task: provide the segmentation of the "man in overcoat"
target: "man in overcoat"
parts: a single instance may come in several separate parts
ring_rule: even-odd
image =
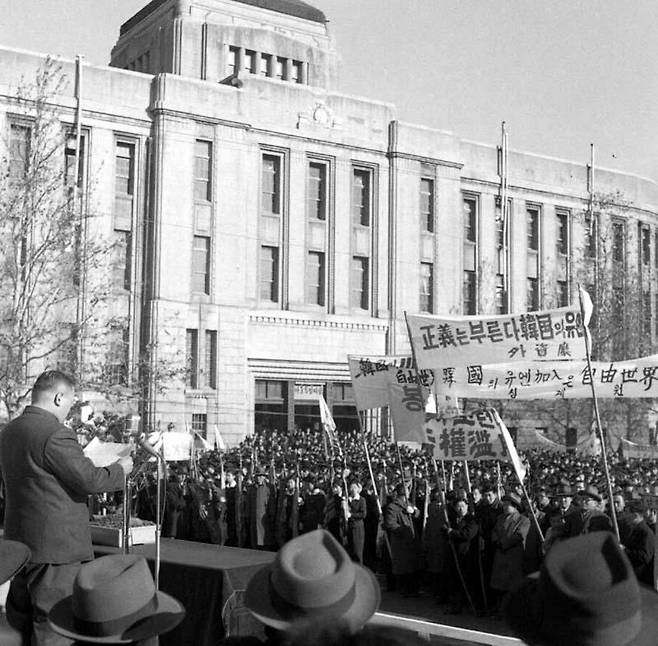
[[[522,505],[521,499],[516,493],[511,493],[501,498],[503,513],[498,517],[492,532],[492,543],[495,550],[491,578],[491,589],[495,596],[494,601],[499,605],[504,594],[524,579],[523,565],[525,544],[530,527],[530,520],[521,513]]]
[[[123,489],[125,476],[132,471],[132,458],[126,457],[106,467],[95,467],[90,459],[85,456],[74,432],[63,424],[75,400],[74,381],[64,373],[53,370],[42,373],[32,387],[32,402],[19,417],[11,421],[0,434],[0,466],[6,489],[6,507],[4,538],[25,543],[31,549],[31,559],[23,570],[12,579],[7,601],[7,617],[12,626],[21,632],[25,644],[56,646],[73,643],[50,629],[47,620],[48,613],[55,604],[72,593],[74,580],[82,563],[94,559],[89,522],[87,495]]]
[[[406,494],[404,483],[396,487],[394,499],[384,509],[384,526],[389,535],[392,557],[392,570],[396,580],[396,587],[403,596],[416,596],[418,592],[418,579],[416,574],[420,567],[420,544],[414,526],[414,518],[419,514],[419,510],[409,504]]]
[[[275,544],[274,529],[275,501],[276,497],[273,491],[273,487],[268,483],[264,472],[260,471],[256,473],[256,482],[248,488],[247,495],[246,513],[251,549],[271,549]]]

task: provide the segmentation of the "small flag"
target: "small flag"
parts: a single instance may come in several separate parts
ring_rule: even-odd
[[[321,419],[323,427],[326,433],[331,445],[337,447],[339,454],[342,454],[339,442],[338,443],[336,432],[336,425],[328,406],[321,393],[318,398],[320,409]]]
[[[499,426],[500,432],[509,456],[519,481],[522,483],[525,477],[527,469],[521,461],[508,429],[500,417],[497,410],[491,409],[495,420]]]
[[[584,290],[581,286],[578,286],[580,306],[583,318],[583,328],[587,343],[588,352],[591,352],[592,343],[591,336],[589,329],[589,326],[593,312],[593,304],[588,292]]]
[[[226,451],[226,444],[222,437],[218,427],[215,423],[214,427],[215,443],[215,447],[221,451]]]

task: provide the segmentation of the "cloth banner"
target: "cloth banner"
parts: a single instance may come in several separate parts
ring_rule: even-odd
[[[585,361],[544,362],[532,361],[486,365],[478,363],[445,367],[436,373],[434,387],[439,396],[449,393],[456,397],[482,399],[564,399],[591,398],[591,382],[593,380],[598,398],[658,398],[658,354],[632,360],[613,362],[592,362],[591,375]]]
[[[426,442],[425,435],[423,429],[426,417],[427,389],[418,384],[407,384],[389,383],[389,407],[393,423],[396,441],[405,442],[416,442],[421,444]]]
[[[639,444],[628,440],[624,438],[620,438],[620,447],[624,458],[637,458],[658,459],[658,447],[650,445]]]
[[[322,395],[318,395],[318,398],[322,423],[324,431],[327,435],[330,445],[338,450],[339,455],[342,455],[342,451],[336,432],[336,425],[328,406]]]
[[[221,451],[226,451],[226,444],[219,430],[218,425],[214,425],[214,447]]]
[[[184,432],[174,432],[162,433],[160,442],[154,445],[154,448],[159,451],[162,450],[165,461],[189,461],[191,457],[193,442],[193,437],[190,433]]]
[[[193,443],[194,449],[202,452],[206,452],[211,450],[214,448],[199,432],[195,430],[194,435]]]
[[[411,338],[419,369],[435,370],[472,364],[495,364],[513,361],[546,360],[577,360],[586,358],[586,352],[581,314],[578,307],[567,307],[559,309],[513,315],[478,316],[457,317],[424,315],[407,315]]]
[[[432,446],[434,457],[439,460],[496,460],[509,461],[509,457],[501,426],[502,422],[494,409],[484,409],[472,414],[452,417],[441,417],[429,418],[424,425],[424,443]]]
[[[544,448],[557,452],[566,452],[566,445],[551,440],[544,435],[539,431],[535,429],[535,435],[536,439],[543,449]]]
[[[350,355],[348,361],[357,410],[365,410],[387,406],[389,402],[389,393],[388,386],[389,382],[401,384],[416,384],[417,376],[412,356],[366,356]],[[430,387],[433,382],[433,374],[429,371],[423,371],[420,376],[424,385]]]
[[[496,410],[492,409],[493,416],[500,430],[500,432],[508,454],[518,479],[522,483],[525,477],[527,469],[521,461],[509,431]]]

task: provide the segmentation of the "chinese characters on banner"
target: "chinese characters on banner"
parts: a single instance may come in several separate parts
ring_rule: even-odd
[[[388,404],[392,419],[396,441],[424,443],[426,441],[423,427],[426,417],[425,411],[426,401],[429,393],[428,389],[417,383],[400,384],[396,383],[389,383],[389,399]]]
[[[620,438],[620,447],[624,458],[645,458],[658,459],[658,447],[650,445],[645,445],[632,442],[624,438]]]
[[[417,378],[412,356],[349,356],[348,360],[354,395],[357,409],[362,410],[384,407],[389,405],[389,383],[402,385],[417,384]],[[424,386],[430,388],[433,383],[433,374],[429,371],[422,371],[420,377]]]
[[[485,409],[472,414],[453,417],[432,418],[427,420],[424,426],[425,443],[433,446],[433,453],[435,458],[441,460],[509,460],[500,420],[493,409]]]
[[[578,360],[586,358],[585,343],[581,315],[577,306],[553,310],[510,315],[455,317],[423,315],[408,315],[408,323],[419,369],[439,370],[445,367],[470,364],[489,364],[536,360]]]
[[[435,372],[435,389],[439,395],[449,392],[458,397],[466,397],[478,399],[566,399],[591,397],[591,381],[595,384],[598,398],[658,398],[658,354],[646,357],[627,361],[611,362],[592,362],[591,373],[585,361],[551,362],[538,362],[534,361],[487,365],[477,362],[448,365]]]

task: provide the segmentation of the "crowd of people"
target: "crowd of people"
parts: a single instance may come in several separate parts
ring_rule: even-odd
[[[527,574],[538,570],[547,552],[564,539],[598,530],[615,530],[601,457],[533,450],[521,453],[527,472],[524,492],[509,463],[481,462],[440,464],[422,450],[353,432],[339,433],[335,442],[327,442],[323,432],[307,429],[286,433],[264,428],[231,450],[204,452],[188,463],[170,464],[166,493],[163,535],[174,538],[276,551],[292,538],[323,527],[345,546],[353,560],[378,573],[386,587],[404,596],[431,594],[451,612],[499,613],[501,598]],[[613,501],[621,541],[640,581],[652,581],[658,464],[649,460],[626,460],[610,452],[609,463],[614,490]],[[136,514],[145,519],[155,519],[154,481],[137,492]]]

